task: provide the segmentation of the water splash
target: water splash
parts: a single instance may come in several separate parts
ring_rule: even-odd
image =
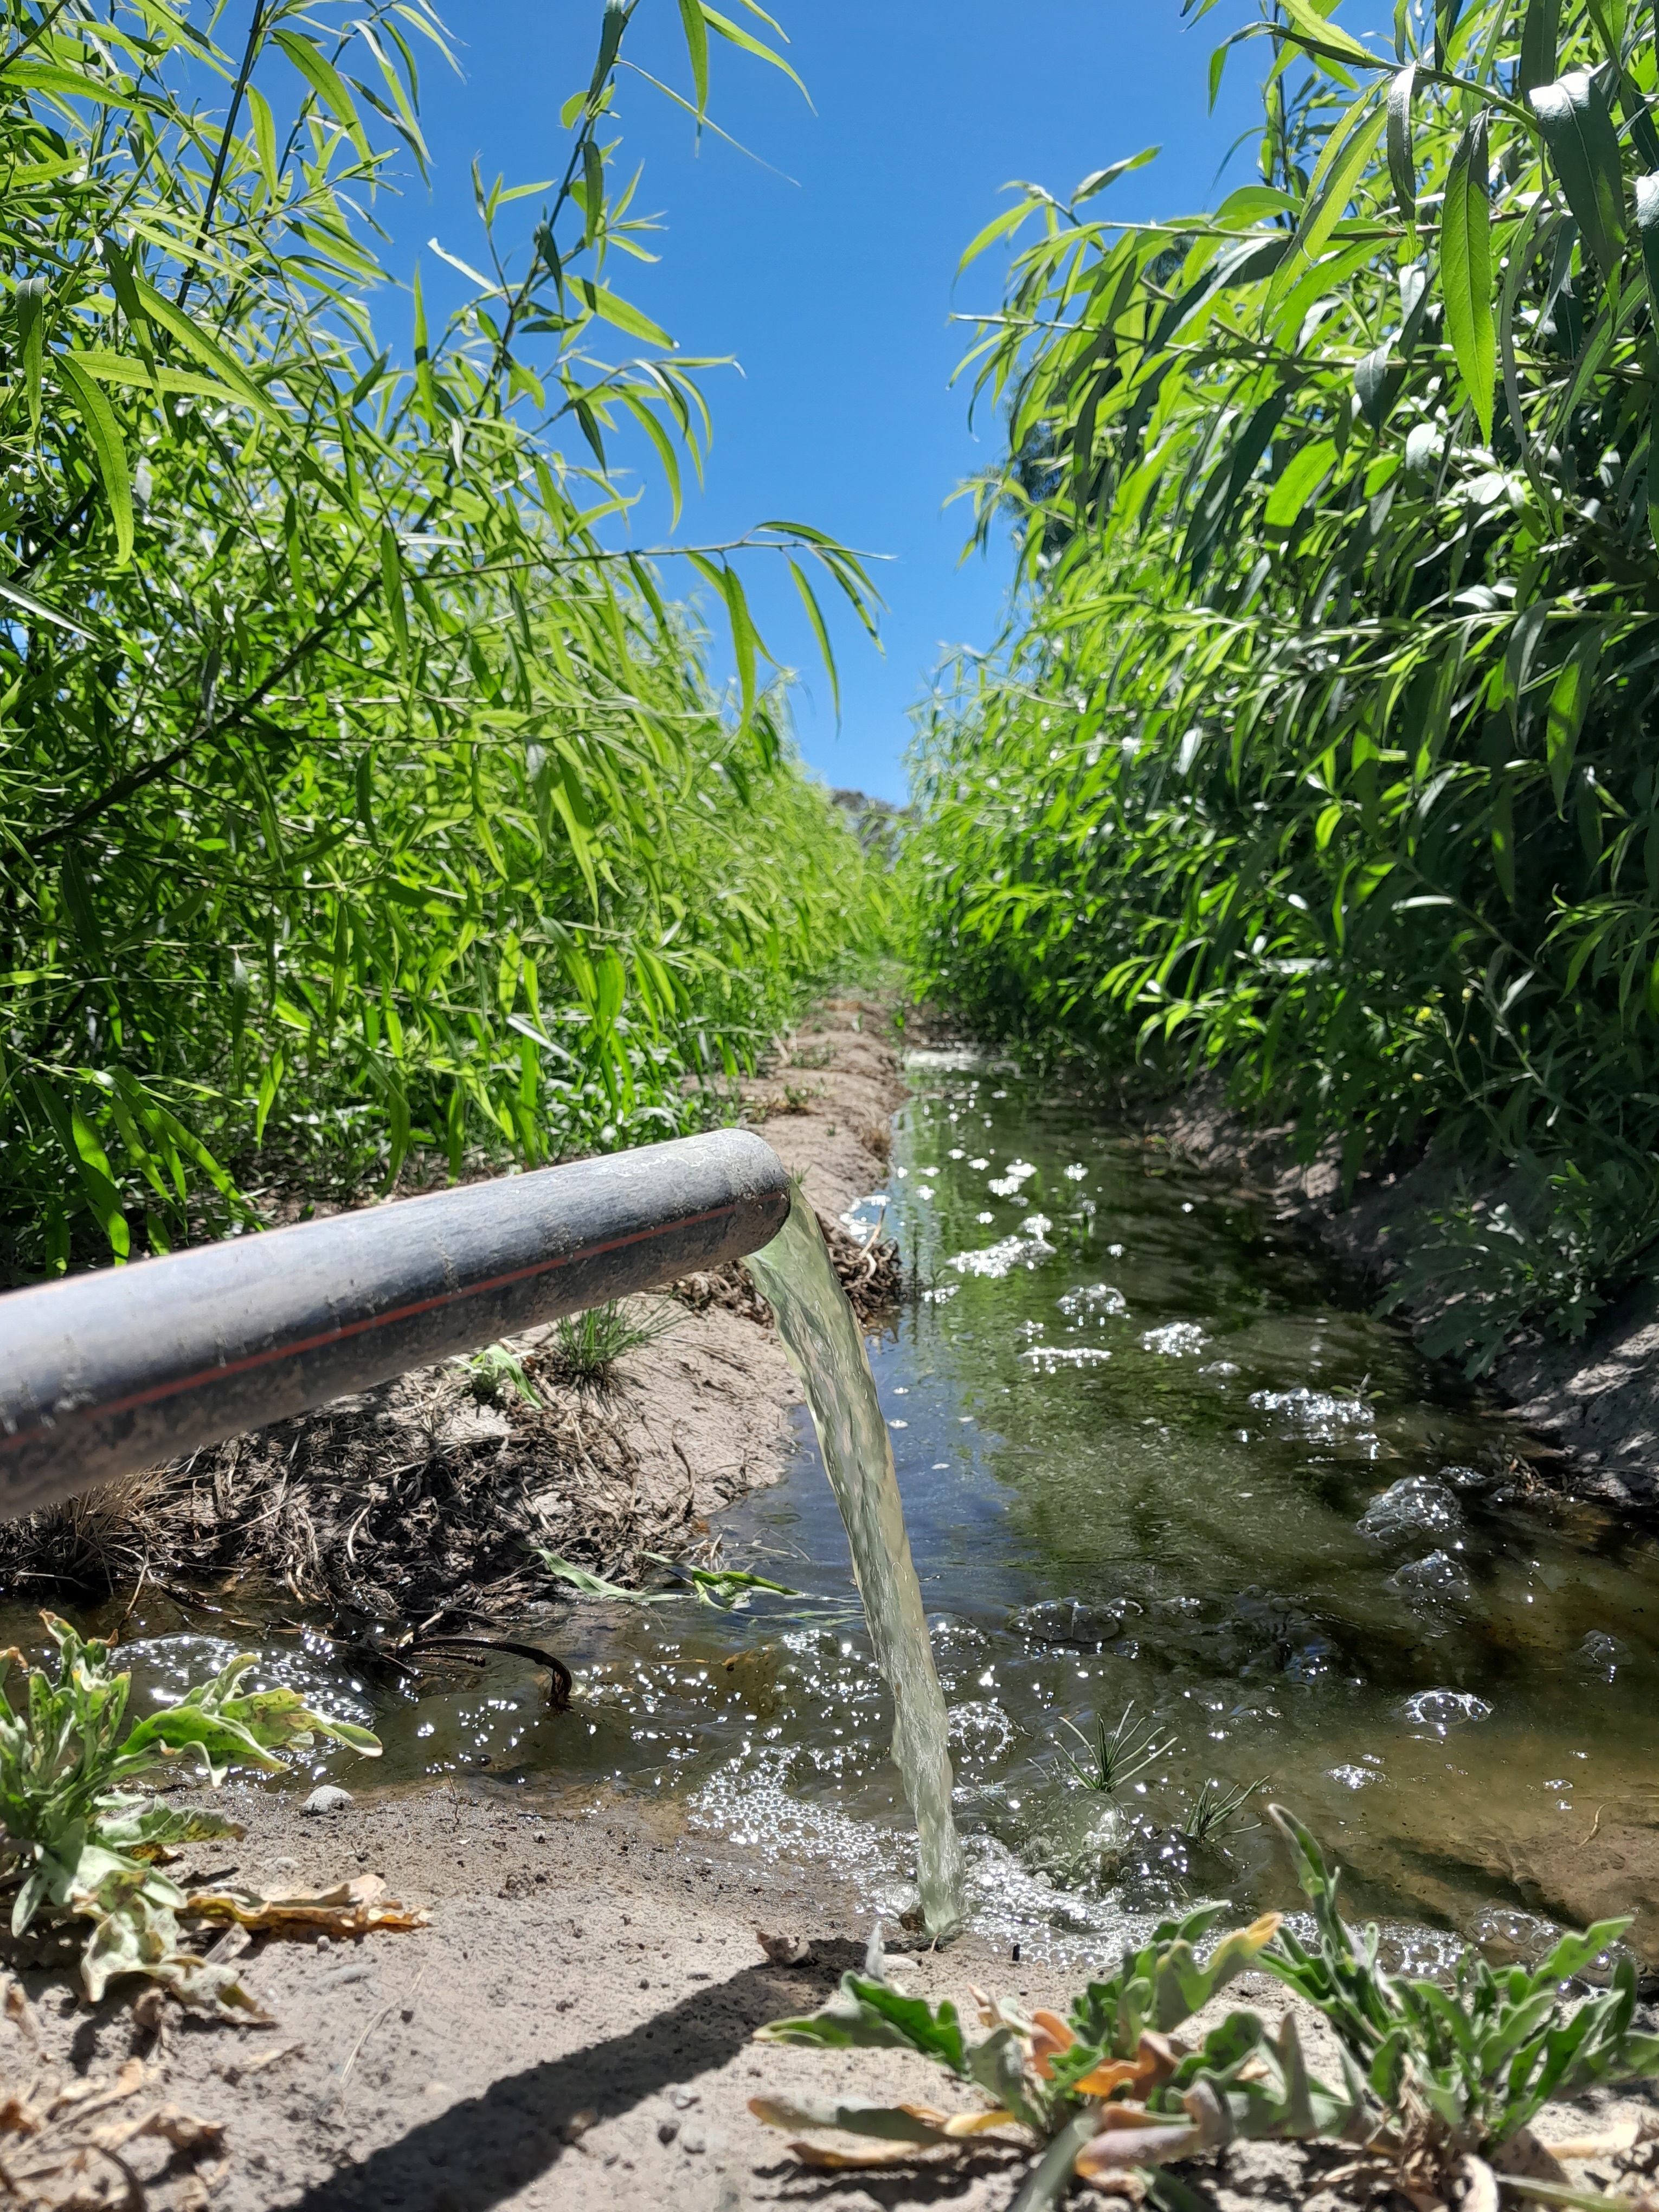
[[[936,1936],[946,1936],[964,1918],[964,1866],[951,1813],[952,1771],[947,1750],[947,1712],[929,1644],[925,1613],[896,1484],[891,1448],[858,1324],[836,1277],[814,1216],[796,1191],[784,1230],[746,1263],[775,1311],[787,1351],[803,1382],[829,1478],[846,1528],[877,1660],[895,1705],[893,1752],[917,1824],[919,1887],[927,1928]]]

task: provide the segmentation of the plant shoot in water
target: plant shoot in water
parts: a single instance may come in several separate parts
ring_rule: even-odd
[[[1147,1768],[1177,1747],[1174,1735],[1159,1737],[1155,1720],[1138,1717],[1133,1702],[1126,1707],[1115,1727],[1109,1731],[1103,1714],[1097,1716],[1092,1739],[1068,1718],[1060,1723],[1082,1747],[1085,1759],[1079,1759],[1063,1744],[1058,1747],[1069,1769],[1085,1789],[1106,1796],[1114,1796]]]
[[[1177,1823],[1177,1832],[1191,1844],[1200,1846],[1217,1842],[1223,1835],[1245,1827],[1258,1827],[1259,1822],[1244,1822],[1242,1816],[1249,1798],[1266,1786],[1266,1777],[1243,1787],[1229,1789],[1207,1778],[1183,1811]]]

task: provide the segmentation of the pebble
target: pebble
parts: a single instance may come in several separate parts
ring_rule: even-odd
[[[679,2132],[681,2124],[678,2118],[665,2117],[658,2123],[657,2132],[659,2139],[664,2145],[672,2144]]]
[[[318,1815],[342,1810],[354,1802],[352,1794],[339,1786],[324,1784],[316,1788],[303,1802],[301,1808],[302,1814]]]
[[[701,2128],[687,2126],[681,2130],[680,2141],[683,2150],[690,2154],[701,2154],[707,2150],[707,2139],[704,2132]]]
[[[671,2100],[676,2107],[683,2111],[700,2102],[700,2093],[688,2086],[681,2085],[674,2087],[669,2092]]]

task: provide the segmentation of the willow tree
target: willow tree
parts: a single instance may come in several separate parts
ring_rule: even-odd
[[[1216,53],[1211,91],[1239,46],[1267,50],[1258,174],[1208,211],[1148,224],[1113,222],[1106,192],[1144,154],[1094,173],[1066,200],[1028,186],[969,249],[1022,233],[1001,313],[984,318],[973,361],[980,394],[1008,410],[1009,458],[976,488],[981,531],[1012,511],[1021,543],[1021,588],[1006,654],[961,673],[922,736],[918,767],[933,824],[915,851],[924,947],[936,979],[1012,1024],[1055,1027],[1110,1050],[1154,1046],[1227,1067],[1244,1099],[1293,1107],[1308,1145],[1340,1133],[1346,1166],[1431,1126],[1450,1150],[1515,1164],[1507,1204],[1455,1209],[1441,1264],[1469,1268],[1482,1358],[1519,1313],[1540,1306],[1573,1329],[1659,1231],[1659,158],[1653,19],[1619,0],[1551,0],[1398,13],[1393,47],[1352,35],[1315,0],[1278,0]]]
[[[564,105],[562,173],[545,184],[472,177],[482,237],[459,309],[434,323],[421,283],[391,283],[374,210],[399,176],[426,173],[418,70],[448,60],[428,0],[250,0],[228,49],[175,0],[3,0],[0,60],[0,1152],[13,1272],[167,1246],[208,1220],[257,1217],[260,1187],[304,1147],[391,1185],[410,1145],[493,1144],[526,1158],[681,1125],[686,1069],[737,1064],[784,986],[858,927],[846,841],[803,791],[731,546],[692,552],[729,632],[740,684],[728,702],[704,673],[702,636],[626,534],[630,503],[611,449],[624,428],[654,456],[678,515],[682,469],[700,467],[708,421],[694,362],[628,299],[619,273],[646,250],[611,113],[638,0],[607,0],[592,72]],[[691,117],[706,118],[712,45],[787,70],[769,17],[680,0]],[[770,523],[744,542],[788,561],[821,636],[814,573],[871,613],[858,562],[811,529]]]

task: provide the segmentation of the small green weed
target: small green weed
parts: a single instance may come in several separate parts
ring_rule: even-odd
[[[60,1656],[56,1682],[15,1649],[0,1653],[0,1890],[15,1886],[9,1926],[19,1937],[41,1916],[91,1922],[81,1963],[85,1995],[95,2003],[112,1978],[135,1972],[159,1981],[183,2004],[232,2019],[264,2016],[230,1965],[216,1965],[185,1947],[179,1917],[193,1900],[155,1863],[171,1846],[243,1832],[219,1815],[171,1808],[146,1789],[176,1759],[195,1756],[210,1784],[219,1784],[234,1762],[281,1773],[286,1751],[308,1751],[319,1738],[331,1739],[376,1757],[381,1746],[370,1732],[309,1709],[292,1688],[244,1692],[240,1686],[257,1658],[241,1654],[211,1680],[123,1732],[131,1676],[113,1670],[111,1647],[48,1613],[42,1617]],[[11,1668],[22,1670],[24,1700],[14,1707],[6,1684]]]
[[[1079,2179],[1181,2212],[1200,2201],[1164,2167],[1239,2139],[1331,2140],[1350,2145],[1381,2186],[1395,2185],[1419,2204],[1498,2205],[1498,2179],[1484,2157],[1518,2137],[1547,2100],[1659,2071],[1659,2038],[1634,2033],[1635,1970],[1621,1961],[1607,1991],[1573,2007],[1563,1988],[1629,1926],[1618,1919],[1563,1938],[1540,1966],[1494,1973],[1477,1952],[1465,1952],[1449,1986],[1390,1975],[1378,1965],[1378,1929],[1351,1930],[1336,1911],[1337,1881],[1309,1832],[1281,1807],[1269,1814],[1292,1847],[1317,1934],[1310,1952],[1273,1911],[1221,1939],[1201,1963],[1195,1948],[1223,1910],[1213,1905],[1162,1923],[1114,1976],[1091,1982],[1065,2018],[975,1996],[986,2036],[969,2039],[952,2004],[913,1998],[884,1977],[878,1948],[818,2013],[763,2027],[757,2040],[836,2048],[902,2047],[930,2058],[981,2101],[966,2112],[835,2100],[754,2098],[750,2108],[769,2125],[866,2138],[854,2149],[796,2140],[790,2148],[803,2164],[827,2167],[877,2165],[951,2149],[992,2130],[1032,2155],[1012,2212],[1048,2212]],[[1334,2087],[1308,2073],[1291,2012],[1272,2032],[1255,2011],[1234,2010],[1196,2045],[1178,2040],[1174,2031],[1250,1966],[1268,1970],[1328,2020],[1340,2045],[1341,2084]],[[1650,2197],[1609,2199],[1505,2169],[1504,2186],[1541,2202],[1651,2209]]]
[[[504,1344],[496,1343],[454,1363],[461,1370],[475,1398],[497,1407],[515,1395],[539,1411],[544,1402],[535,1390],[519,1357]]]
[[[674,1328],[680,1318],[678,1308],[665,1299],[652,1309],[635,1310],[627,1300],[612,1300],[559,1321],[545,1355],[548,1364],[564,1378],[574,1382],[603,1384],[610,1381],[616,1364],[630,1352],[652,1342]]]
[[[535,1554],[549,1572],[583,1595],[632,1604],[659,1604],[692,1595],[700,1602],[726,1612],[746,1609],[751,1593],[758,1589],[795,1598],[803,1594],[777,1582],[744,1571],[696,1566],[659,1554],[644,1553],[643,1558],[684,1578],[685,1588],[650,1591],[620,1585],[547,1551],[537,1549]]]
[[[1222,1835],[1259,1823],[1245,1823],[1242,1816],[1249,1799],[1266,1786],[1266,1777],[1243,1787],[1230,1789],[1206,1778],[1176,1823],[1178,1832],[1194,1845],[1201,1846],[1216,1842]]]
[[[1171,1735],[1159,1737],[1155,1722],[1139,1719],[1132,1703],[1109,1732],[1103,1714],[1097,1717],[1092,1739],[1068,1718],[1060,1723],[1083,1747],[1087,1764],[1060,1745],[1060,1754],[1079,1783],[1088,1790],[1111,1796],[1151,1765],[1176,1748],[1176,1739]]]

